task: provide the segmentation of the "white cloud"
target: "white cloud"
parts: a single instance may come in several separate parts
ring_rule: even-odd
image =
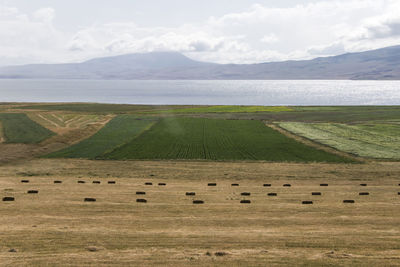
[[[55,16],[55,10],[52,8],[42,8],[33,13],[33,17],[38,20],[42,21],[46,23],[48,23],[52,22]]]
[[[281,8],[273,8],[261,5],[254,5],[243,11],[210,18],[202,24],[188,24],[177,27],[142,27],[133,22],[98,24],[83,27],[79,30],[71,33],[63,32],[54,27],[53,22],[57,12],[50,7],[42,8],[31,14],[25,14],[16,8],[0,6],[0,57],[2,65],[15,63],[71,61],[82,60],[94,57],[127,53],[172,50],[182,52],[196,59],[226,63],[244,63],[274,61],[290,59],[306,59],[318,56],[327,56],[400,44],[400,0],[328,0]]]

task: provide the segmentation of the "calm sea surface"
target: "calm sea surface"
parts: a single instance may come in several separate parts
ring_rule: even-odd
[[[221,105],[400,105],[400,81],[322,81],[318,80],[286,81],[251,81],[247,80],[241,81],[188,81],[184,80],[172,81],[140,81],[112,80],[108,81],[100,80],[0,80],[0,102],[90,102],[113,103],[146,104],[198,104]]]

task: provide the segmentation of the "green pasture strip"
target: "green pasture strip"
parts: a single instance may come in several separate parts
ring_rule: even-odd
[[[44,157],[53,158],[58,158],[62,157],[67,158],[87,158],[92,159],[125,143],[130,141],[138,135],[150,127],[155,123],[154,119],[141,118],[131,115],[119,115],[106,124],[102,129],[92,136],[76,144],[64,149],[52,153]]]
[[[351,162],[351,160],[310,147],[289,138],[266,126],[261,121],[241,120],[223,120],[200,118],[164,118],[149,130],[126,144],[104,155],[100,158],[121,160],[130,159],[193,159],[216,160],[260,160],[284,162]]]
[[[186,108],[172,109],[160,111],[153,111],[150,113],[244,113],[265,112],[277,112],[292,111],[292,109],[288,107],[282,106],[236,106],[230,105],[232,106],[225,106],[221,105],[219,106],[208,106],[200,107]]]
[[[187,107],[191,107],[192,106],[162,105],[140,105],[118,104],[112,104],[90,103],[70,103],[65,104],[51,104],[29,105],[14,107],[17,109],[41,110],[56,111],[69,111],[76,112],[99,113],[131,113],[145,111],[162,110],[171,109],[175,109]]]
[[[333,123],[309,123],[287,122],[279,123],[280,127],[296,134],[326,145],[333,147],[339,150],[343,151],[364,157],[386,159],[400,159],[400,124],[369,123],[357,124],[352,125]]]
[[[0,120],[3,126],[3,134],[6,143],[20,143],[33,144],[38,143],[56,134],[51,131],[30,119],[26,114],[18,113],[2,113],[0,116]]]
[[[3,127],[0,119],[0,143],[4,141],[4,140],[3,137],[4,139]]]

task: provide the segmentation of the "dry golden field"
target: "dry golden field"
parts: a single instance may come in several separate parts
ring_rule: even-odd
[[[15,196],[15,202],[0,202],[0,264],[4,266],[120,266],[263,266],[285,265],[294,266],[400,266],[400,163],[374,162],[363,164],[302,164],[251,162],[152,161],[100,161],[53,159],[28,159],[0,165],[0,197]],[[97,202],[83,202],[85,197],[96,198]],[[202,205],[191,204],[194,199],[205,201]],[[137,203],[136,198],[145,198],[148,203]],[[185,196],[185,192],[196,192],[196,197]],[[355,200],[355,204],[343,204],[346,199]],[[251,204],[240,204],[241,199],[251,200]],[[313,200],[313,205],[303,205],[302,201]],[[27,194],[27,190],[38,190],[39,194]],[[250,192],[251,196],[240,196],[241,192]],[[312,196],[311,192],[321,192],[322,196]],[[145,191],[146,195],[136,195],[136,191]],[[359,192],[368,192],[369,196],[360,196]],[[206,186],[212,182],[217,183],[216,187]],[[152,182],[153,186],[145,186],[144,182]],[[240,187],[232,187],[231,183],[239,183]],[[321,187],[320,183],[329,183],[328,187]],[[278,194],[274,197],[266,195],[273,192]],[[61,180],[62,184],[54,184],[54,180]],[[86,184],[78,184],[77,180],[84,180]],[[29,179],[29,184],[20,182]],[[263,187],[268,182],[272,187]],[[288,182],[292,187],[283,187]],[[108,185],[107,181],[117,181]],[[167,186],[159,186],[160,181]],[[100,181],[100,185],[91,182]]]

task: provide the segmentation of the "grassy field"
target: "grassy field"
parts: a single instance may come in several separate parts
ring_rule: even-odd
[[[387,159],[400,159],[400,124],[391,124],[375,123],[371,122],[367,124],[353,124],[353,125],[333,123],[309,123],[287,122],[283,122],[278,124],[279,126],[291,132],[296,134],[343,151],[364,157]]]
[[[266,112],[277,112],[292,111],[292,109],[288,107],[282,106],[274,106],[276,107],[268,106],[207,106],[203,107],[184,108],[174,109],[170,109],[162,111],[154,111],[151,113],[173,113],[177,114],[198,113],[243,113]]]
[[[54,135],[54,133],[28,118],[27,114],[11,113],[0,113],[0,121],[2,125],[2,129],[4,137],[6,143],[24,143],[29,144],[38,143]]]
[[[62,150],[50,154],[45,157],[54,158],[59,157],[74,158],[86,158],[93,159],[122,145],[131,140],[155,123],[155,119],[145,119],[130,115],[119,115],[113,119],[104,127],[92,136],[76,144]]]
[[[122,160],[129,159],[195,159],[218,160],[255,160],[308,162],[312,161],[325,162],[351,162],[351,160],[310,147],[288,138],[258,121],[201,119],[187,118],[167,118],[162,120],[148,131],[129,142],[108,153],[104,154],[101,158]]]
[[[28,111],[30,110],[69,111],[81,113],[112,114],[130,113],[141,114],[152,114],[155,116],[191,116],[228,119],[251,119],[268,121],[272,122],[279,121],[316,122],[341,122],[343,123],[361,121],[388,120],[398,120],[400,117],[400,106],[300,106],[292,106],[288,107],[282,106],[275,107],[261,106],[175,106],[129,105],[77,103],[73,104],[15,104],[8,108]]]
[[[400,201],[399,188],[400,163],[375,163],[358,165],[330,164],[234,163],[160,161],[156,162],[134,162],[40,159],[24,164],[0,166],[0,179],[1,197],[10,196],[16,197],[14,202],[0,202],[0,263],[8,266],[194,266],[399,266],[400,256],[400,217],[398,209]],[[96,198],[96,202],[90,203],[82,201],[85,197]],[[192,205],[193,199],[205,201],[204,205]],[[354,204],[343,204],[344,199],[356,200]],[[36,195],[26,194],[31,189],[40,190]],[[137,198],[147,199],[148,203],[136,203]],[[313,201],[313,205],[301,205],[304,200]],[[135,196],[135,191],[145,191],[146,195]],[[197,192],[195,197],[186,196],[185,192]],[[31,183],[21,184],[20,179],[29,179]],[[243,199],[251,200],[251,204],[240,204]],[[321,192],[322,196],[312,196],[310,192]],[[360,196],[358,192],[369,192],[370,196]],[[207,187],[210,182],[218,183],[216,187]],[[252,196],[241,196],[241,192],[249,192]],[[266,196],[271,192],[277,193],[276,197]],[[329,187],[321,187],[319,183],[328,183]],[[54,184],[53,180],[60,180],[63,184]],[[152,182],[153,186],[145,186],[144,182]],[[232,187],[230,183],[238,183],[240,187]],[[263,183],[270,183],[272,187],[263,187]],[[86,184],[78,184],[77,180],[84,180]],[[286,183],[290,183],[292,187],[282,187]],[[106,181],[117,181],[113,186]],[[157,186],[161,181],[167,186]],[[91,182],[100,181],[100,185]]]
[[[22,105],[15,106],[14,109],[29,110],[36,110],[59,111],[67,111],[76,112],[109,114],[110,113],[136,113],[145,111],[164,110],[191,107],[191,106],[162,105],[139,105],[117,104],[112,104],[90,103],[67,103],[63,104],[46,104]]]
[[[58,134],[37,144],[18,144],[0,143],[0,266],[310,266],[400,266],[400,193],[400,162],[393,160],[399,152],[400,107],[290,107],[291,111],[279,108],[237,107],[161,106],[83,104],[10,104],[0,105],[0,123],[5,131],[12,124],[14,138],[22,135],[31,127]],[[338,149],[354,153],[358,148],[368,155],[384,155],[388,160],[363,159],[363,164],[344,164],[353,161],[342,152],[328,153],[335,150],[300,137],[302,131],[322,144],[330,138],[340,145]],[[298,131],[297,135],[290,134],[276,125],[290,129]],[[14,197],[16,201],[1,201],[3,197]],[[107,159],[141,159],[137,160],[99,160],[100,156]],[[84,198],[95,198],[96,202],[84,202]],[[203,200],[204,204],[195,205],[192,200]],[[28,194],[28,190],[38,190],[38,194]],[[185,192],[195,192],[196,196],[187,196]],[[343,200],[355,200],[350,205]],[[136,199],[147,199],[145,204]],[[313,201],[308,206],[302,201]],[[41,157],[50,153],[51,158]],[[242,200],[251,201],[245,205]],[[26,114],[7,114],[14,112]]]

